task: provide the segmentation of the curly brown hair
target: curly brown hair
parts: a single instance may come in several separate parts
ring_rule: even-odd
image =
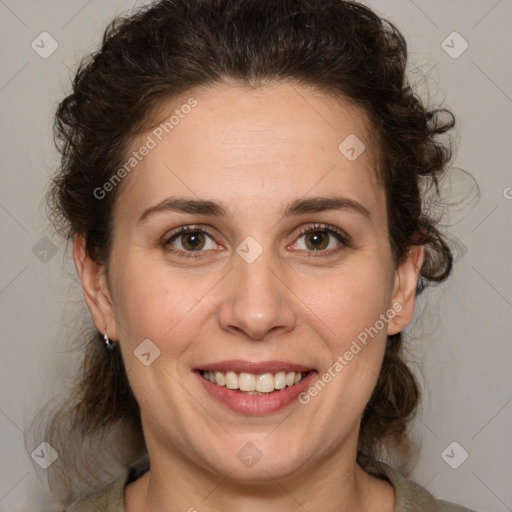
[[[438,183],[452,155],[451,144],[438,137],[454,127],[454,116],[444,108],[428,109],[413,91],[405,75],[407,59],[406,41],[396,27],[363,5],[347,0],[161,0],[126,17],[114,20],[106,29],[100,49],[82,61],[74,79],[72,92],[58,106],[55,124],[56,142],[63,158],[48,195],[49,214],[59,232],[68,240],[84,234],[88,253],[98,262],[108,263],[112,236],[112,211],[120,186],[98,201],[93,193],[119,169],[135,136],[147,129],[161,105],[198,87],[232,82],[253,87],[280,81],[306,85],[352,102],[367,112],[380,153],[379,176],[386,194],[390,241],[396,263],[405,258],[412,244],[425,246],[425,257],[417,287],[418,294],[430,283],[443,281],[452,269],[451,251],[425,203],[425,190],[439,194]],[[59,423],[66,416],[66,428],[83,436],[111,432],[120,425],[132,440],[119,448],[125,464],[145,451],[138,405],[131,391],[119,349],[106,356],[101,334],[96,331],[85,348],[82,371],[77,377],[72,397],[53,419],[52,433],[58,432]],[[361,421],[358,456],[376,456],[387,442],[401,443],[407,436],[407,427],[420,399],[420,389],[404,358],[401,333],[389,336],[378,382]],[[67,437],[61,432],[58,443]]]

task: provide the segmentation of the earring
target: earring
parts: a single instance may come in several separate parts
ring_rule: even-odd
[[[107,334],[107,332],[105,332],[104,337],[105,346],[108,352],[112,352],[113,351],[115,347],[114,343],[110,340]]]

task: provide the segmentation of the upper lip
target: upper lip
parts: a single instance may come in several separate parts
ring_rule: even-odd
[[[226,360],[197,366],[195,370],[216,371],[233,371],[239,373],[243,372],[258,375],[266,373],[276,373],[280,371],[293,372],[307,372],[313,370],[313,368],[294,363],[289,362],[272,360],[255,362],[242,360]]]

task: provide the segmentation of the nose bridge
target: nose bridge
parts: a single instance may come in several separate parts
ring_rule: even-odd
[[[222,328],[229,331],[244,332],[246,336],[254,340],[265,338],[270,329],[274,332],[278,330],[288,331],[293,328],[295,316],[291,302],[285,286],[276,275],[282,274],[281,268],[283,264],[269,248],[263,248],[254,238],[248,237],[237,248],[237,253],[234,257],[234,268],[229,274],[226,293],[219,312],[219,321]]]

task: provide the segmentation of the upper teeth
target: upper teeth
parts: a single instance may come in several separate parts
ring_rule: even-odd
[[[270,373],[266,373],[257,375],[244,372],[238,374],[232,371],[202,371],[202,375],[213,383],[234,390],[238,390],[246,392],[259,392],[268,393],[276,390],[283,389],[287,386],[291,386],[298,383],[304,378],[306,374],[302,372],[286,372],[282,371],[274,374]]]

